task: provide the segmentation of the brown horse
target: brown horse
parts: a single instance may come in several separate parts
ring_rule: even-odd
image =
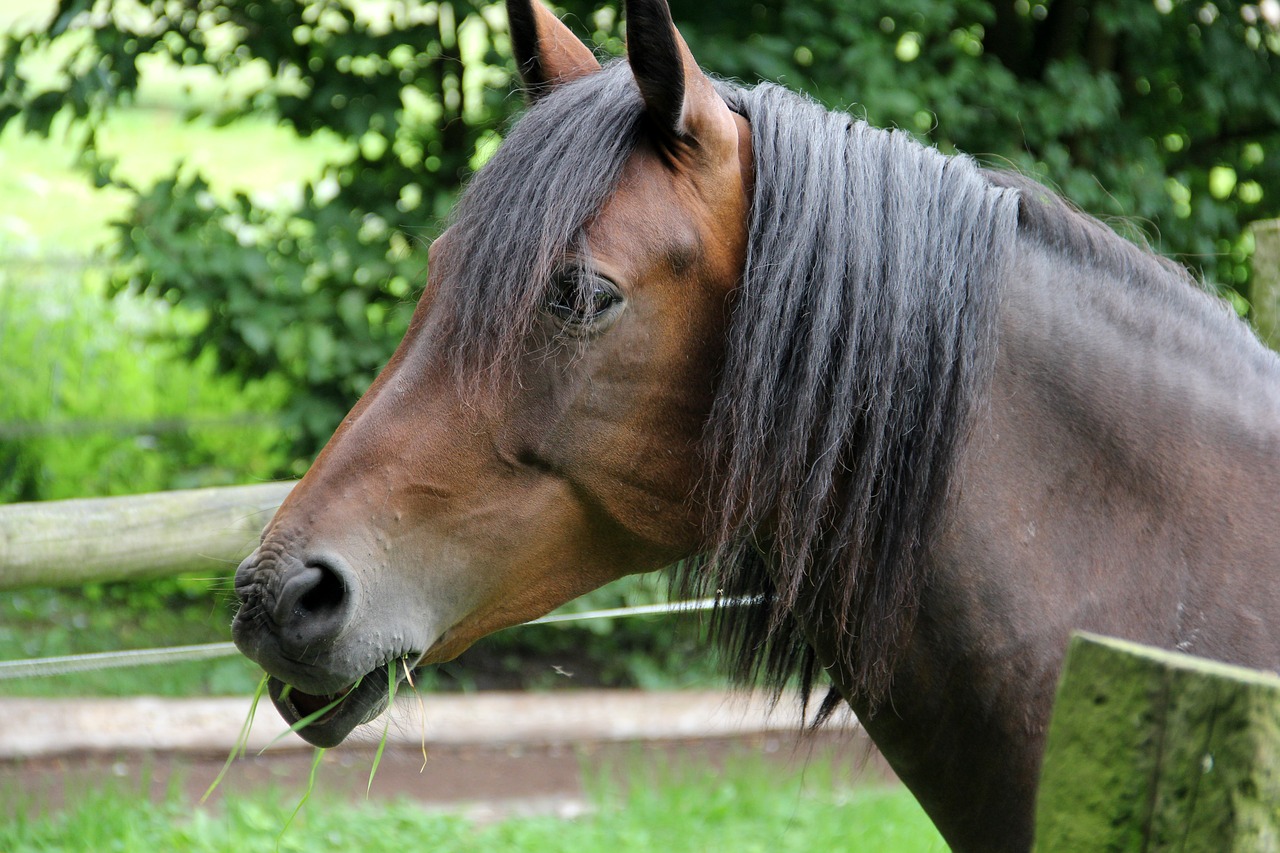
[[[1267,669],[1280,663],[1280,362],[1180,269],[1120,239],[1034,183],[925,148],[902,134],[876,130],[772,85],[747,90],[705,77],[672,24],[664,0],[634,0],[627,6],[628,59],[601,68],[591,52],[536,0],[510,0],[513,47],[533,105],[461,198],[450,227],[431,247],[429,284],[400,349],[287,500],[237,575],[236,643],[270,673],[275,704],[289,722],[340,700],[300,734],[331,746],[381,710],[398,669],[449,660],[487,633],[528,620],[612,579],[682,562],[685,588],[755,603],[719,612],[718,629],[744,676],[830,680],[834,701],[845,701],[956,849],[1027,849],[1046,723],[1067,636],[1076,627]]]

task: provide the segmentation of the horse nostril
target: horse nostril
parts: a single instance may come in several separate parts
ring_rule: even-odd
[[[308,611],[314,612],[340,608],[346,596],[346,589],[343,581],[335,571],[325,564],[307,566],[306,571],[320,571],[320,577],[313,587],[305,592],[299,601],[299,606]]]
[[[347,586],[340,572],[326,562],[313,561],[293,572],[282,584],[272,612],[273,621],[282,628],[296,631],[300,638],[320,639],[341,627],[348,599]]]

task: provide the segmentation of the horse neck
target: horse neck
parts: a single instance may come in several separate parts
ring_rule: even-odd
[[[1047,602],[1074,602],[1051,621],[1062,631],[1081,627],[1214,656],[1226,655],[1226,650],[1203,644],[1172,622],[1215,577],[1228,584],[1245,567],[1273,566],[1280,551],[1280,528],[1273,519],[1280,489],[1280,361],[1216,300],[1175,276],[1125,279],[1105,267],[1072,260],[1021,237],[1000,308],[999,349],[986,409],[980,412],[955,487],[950,545],[937,556],[964,567],[951,582],[1014,588],[1025,600],[1017,606],[1030,617]],[[996,554],[975,557],[970,550],[985,537],[1009,540]],[[974,578],[984,564],[1006,568],[1014,578],[993,571]]]
[[[880,748],[956,849],[1027,849],[1043,739],[1066,640],[1073,629],[1089,630],[1258,666],[1280,664],[1280,639],[1266,629],[1280,620],[1280,609],[1249,584],[1275,584],[1280,534],[1272,516],[1280,500],[1280,363],[1206,296],[1177,280],[1153,283],[1154,294],[1101,268],[1074,262],[1021,236],[1000,308],[999,349],[987,403],[978,414],[953,487],[947,528],[935,549],[916,627],[895,676],[890,705],[863,719]],[[1257,600],[1256,610],[1242,620],[1242,604]]]
[[[1128,485],[1148,499],[1168,500],[1205,490],[1206,465],[1211,459],[1233,471],[1245,460],[1271,458],[1280,444],[1280,362],[1217,300],[1153,265],[1143,281],[1127,280],[1104,266],[1078,262],[1022,238],[1002,308],[996,394],[1034,395],[1041,417],[1063,430],[1054,442],[1110,466],[1112,477],[1129,476]]]

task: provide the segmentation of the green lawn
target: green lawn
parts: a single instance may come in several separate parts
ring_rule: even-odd
[[[347,802],[315,796],[302,807],[293,823],[285,829],[299,794],[231,795],[216,807],[194,805],[173,795],[157,806],[134,792],[105,788],[82,795],[70,809],[34,816],[19,816],[0,828],[0,851],[93,851],[117,850],[282,851],[339,850],[383,851],[430,850],[434,853],[487,853],[491,851],[644,853],[671,851],[742,853],[827,850],[908,853],[947,850],[936,831],[904,788],[851,787],[818,760],[800,772],[782,772],[757,760],[741,759],[722,772],[688,768],[633,774],[626,793],[607,783],[591,782],[595,811],[574,821],[548,817],[515,818],[480,827],[459,816],[429,812],[412,802]]]
[[[300,197],[303,181],[320,178],[325,163],[340,159],[346,149],[336,140],[322,136],[302,140],[267,117],[244,119],[223,127],[186,120],[180,110],[143,103],[115,114],[101,132],[101,147],[118,160],[121,177],[146,185],[180,165],[184,172],[199,172],[221,193],[246,192],[262,207],[283,206]],[[0,255],[86,255],[112,238],[109,223],[125,212],[128,195],[120,190],[95,188],[87,174],[76,166],[76,144],[64,134],[45,139],[22,133],[13,125],[0,134]]]

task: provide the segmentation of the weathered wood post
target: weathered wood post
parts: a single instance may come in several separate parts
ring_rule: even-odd
[[[1108,638],[1077,633],[1071,641],[1049,731],[1037,809],[1036,850],[1099,853],[1103,851],[1175,851],[1217,853],[1280,851],[1280,677]]]
[[[1253,223],[1250,227],[1255,243],[1255,249],[1252,261],[1251,293],[1253,323],[1263,341],[1273,349],[1280,350],[1280,218]]]
[[[258,485],[166,492],[132,496],[0,505],[0,590],[29,586],[48,587],[169,576],[191,571],[230,571],[256,546],[259,534],[294,485],[291,481]]]

